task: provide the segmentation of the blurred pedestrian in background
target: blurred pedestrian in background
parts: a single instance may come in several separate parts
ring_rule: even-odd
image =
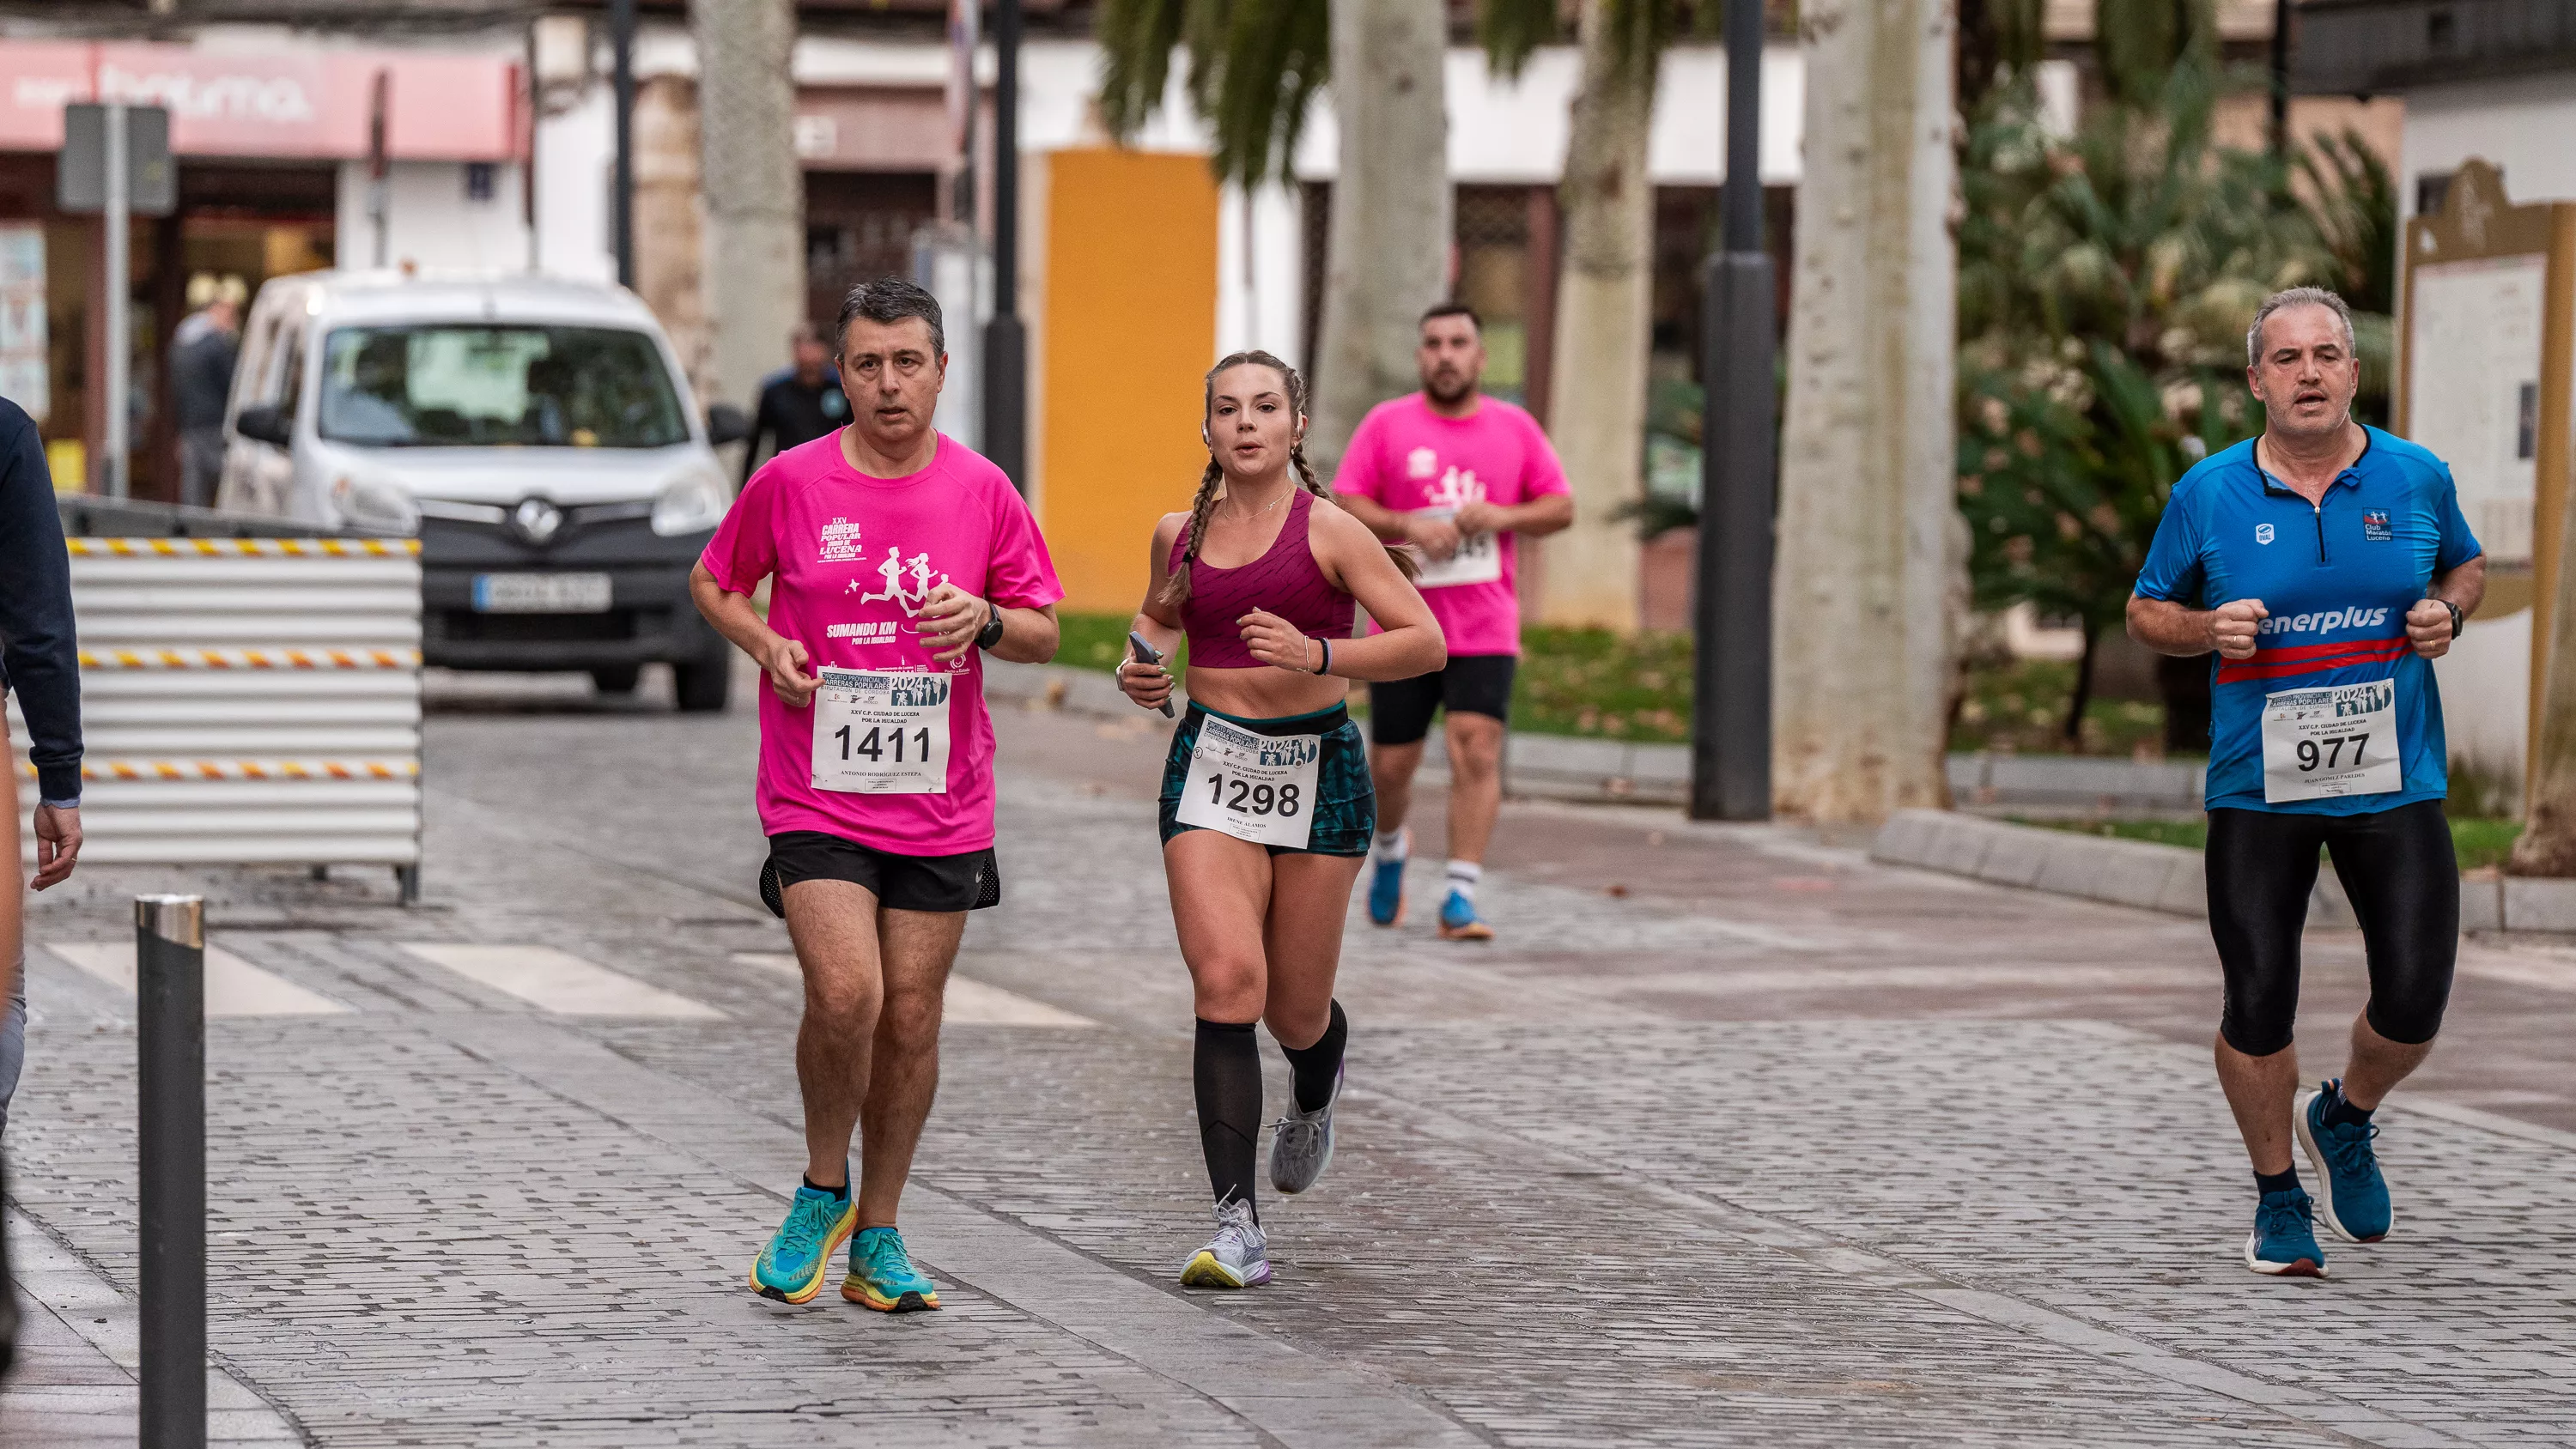
[[[32,819],[38,847],[35,889],[44,889],[69,877],[80,849],[80,742],[78,666],[66,551],[38,428],[18,405],[0,398],[0,696],[14,688],[29,729],[39,803]],[[5,995],[5,1015],[0,1015],[0,1132],[4,1130],[23,1059],[25,1016],[22,892],[18,874],[19,776],[10,751],[0,751],[11,762],[0,774],[0,853],[8,863],[8,884],[0,889],[0,995]],[[17,1316],[4,1253],[0,1250],[0,1370],[13,1356]],[[0,745],[9,745],[5,713],[0,713]]]
[[[763,458],[764,438],[773,453],[781,453],[833,431],[849,420],[850,410],[836,370],[830,366],[830,352],[811,325],[799,323],[790,333],[792,365],[765,378],[756,404],[753,428],[745,447],[742,478],[746,482]]]
[[[223,463],[225,406],[239,353],[239,316],[248,289],[239,278],[201,274],[191,280],[187,295],[193,310],[173,332],[170,350],[170,378],[178,441],[181,504],[213,507]]]

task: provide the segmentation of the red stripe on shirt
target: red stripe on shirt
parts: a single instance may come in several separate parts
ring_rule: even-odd
[[[2404,638],[2364,642],[2335,647],[2332,653],[2319,652],[2328,646],[2313,646],[2309,649],[2290,651],[2307,657],[2280,660],[2273,651],[2264,651],[2252,661],[2222,664],[2216,679],[2219,684],[2311,673],[2401,659],[2410,645]]]

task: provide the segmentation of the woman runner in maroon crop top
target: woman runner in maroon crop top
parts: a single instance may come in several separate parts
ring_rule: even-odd
[[[1152,583],[1131,628],[1165,657],[1187,636],[1189,702],[1167,757],[1160,812],[1168,888],[1198,1015],[1195,1066],[1197,1113],[1216,1211],[1217,1234],[1182,1267],[1183,1284],[1215,1288],[1257,1287],[1271,1276],[1252,1182],[1263,1106],[1255,1023],[1266,1023],[1290,1060],[1296,1102],[1274,1130],[1269,1169],[1274,1188],[1292,1194],[1312,1186],[1330,1159],[1347,1021],[1332,995],[1348,902],[1375,827],[1374,796],[1361,737],[1344,704],[1350,680],[1406,679],[1440,668],[1447,656],[1439,626],[1409,579],[1412,565],[1334,504],[1303,458],[1305,385],[1293,368],[1264,352],[1229,355],[1207,375],[1203,436],[1212,454],[1191,510],[1159,521],[1149,556]],[[1160,666],[1132,660],[1120,667],[1120,687],[1143,708],[1164,706],[1174,682]],[[1382,632],[1354,639],[1354,603],[1366,607]]]

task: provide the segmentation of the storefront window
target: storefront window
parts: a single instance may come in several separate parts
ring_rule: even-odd
[[[646,334],[622,329],[558,327],[398,326],[335,329],[326,343],[319,429],[325,438],[366,446],[516,445],[637,448],[666,447],[687,441],[687,426],[661,355]]]

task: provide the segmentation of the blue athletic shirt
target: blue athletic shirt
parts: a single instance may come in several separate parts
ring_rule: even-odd
[[[2252,439],[2209,456],[2178,480],[2136,583],[2136,595],[2205,610],[2245,598],[2260,600],[2267,610],[2253,658],[2235,662],[2214,654],[2212,746],[2205,793],[2207,807],[2329,814],[2367,813],[2447,796],[2446,742],[2434,672],[2405,637],[2405,613],[2427,595],[2432,579],[2483,552],[2462,515],[2449,467],[2423,447],[2369,427],[2365,449],[2314,506],[2258,467]],[[2260,730],[2268,692],[2355,683],[2395,678],[2402,790],[2267,804]]]

